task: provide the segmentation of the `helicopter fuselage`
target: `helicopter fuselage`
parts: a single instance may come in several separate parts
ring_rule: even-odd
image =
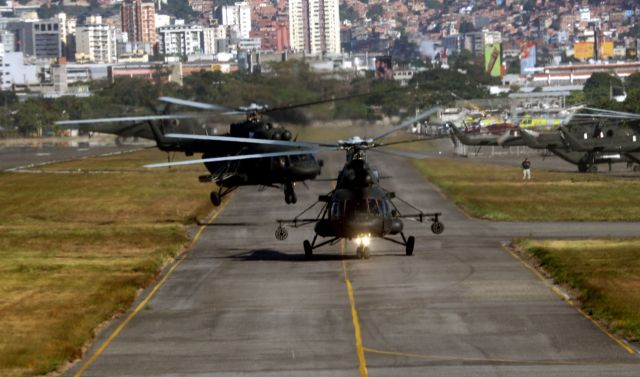
[[[389,234],[396,234],[402,231],[403,227],[402,221],[393,215],[392,206],[385,191],[378,186],[357,189],[336,189],[331,196],[328,206],[328,218],[319,220],[315,227],[316,233],[322,237],[337,237],[351,239],[363,236],[382,237]]]

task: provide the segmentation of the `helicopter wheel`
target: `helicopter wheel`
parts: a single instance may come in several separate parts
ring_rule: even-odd
[[[406,255],[409,256],[413,255],[413,252],[415,243],[415,239],[413,236],[409,236],[407,240],[405,246]]]
[[[285,200],[286,204],[291,204],[291,202],[290,197],[288,193],[285,193]]]
[[[364,257],[364,247],[362,246],[358,246],[356,250],[356,255],[358,259],[363,259]]]
[[[306,258],[311,258],[313,254],[313,249],[309,241],[307,240],[306,239],[303,243],[303,246]]]
[[[215,192],[211,192],[210,197],[210,199],[213,205],[217,207],[218,206],[221,204],[221,199],[219,193]]]
[[[438,221],[434,221],[431,226],[431,231],[435,234],[441,234],[444,230],[444,225],[443,223]]]
[[[363,250],[363,255],[364,259],[369,259],[371,255],[370,252],[369,248],[368,247],[364,247]]]
[[[297,202],[297,195],[292,191],[290,195],[290,203],[292,204],[296,204]]]

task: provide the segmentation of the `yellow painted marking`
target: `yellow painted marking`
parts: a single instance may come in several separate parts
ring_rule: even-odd
[[[512,257],[518,261],[529,270],[533,272],[536,277],[540,280],[565,302],[574,308],[584,317],[594,324],[597,328],[630,354],[637,354],[637,351],[623,340],[611,333],[580,308],[578,304],[562,293],[558,288],[553,285],[548,283],[547,279],[536,269],[508,248],[503,245],[503,249],[509,253]]]
[[[436,361],[451,361],[474,362],[488,362],[508,364],[538,364],[561,365],[583,365],[585,361],[557,360],[522,360],[498,358],[475,358],[441,355],[431,355],[412,353],[379,350],[364,347],[366,352],[384,355],[404,357],[415,358]]]
[[[131,320],[141,311],[179,265],[185,260],[187,253],[196,243],[207,226],[213,222],[229,203],[232,197],[228,195],[228,199],[224,201],[222,205],[212,214],[205,224],[200,227],[186,251],[181,254],[176,261],[170,268],[164,276],[149,293],[144,299],[127,318],[123,321],[86,362],[74,375],[74,377],[80,377],[86,370],[106,349],[110,344]]]
[[[352,285],[349,279],[345,261],[343,258],[342,263],[344,278],[346,284],[348,296],[351,308],[352,319],[353,323],[356,342],[356,347],[359,364],[359,369],[361,377],[368,377],[365,354],[361,336],[361,332],[358,314],[355,302]],[[340,244],[341,246],[341,253],[344,257],[345,246],[345,242],[343,239]]]

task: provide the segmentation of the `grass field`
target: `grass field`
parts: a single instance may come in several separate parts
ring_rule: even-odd
[[[527,240],[519,241],[518,245],[536,257],[544,268],[558,284],[568,285],[576,291],[583,310],[598,320],[603,321],[614,332],[629,339],[636,341],[640,340],[640,238],[631,240],[583,240],[561,241],[535,241]]]
[[[640,201],[630,199],[640,197],[640,180],[624,179],[595,174],[562,173],[537,170],[532,181],[522,182],[520,169],[464,160],[449,160],[440,159],[415,161],[415,165],[424,176],[441,188],[448,197],[472,216],[491,220],[534,221],[640,221]]]
[[[101,323],[129,307],[140,288],[151,282],[162,266],[183,249],[187,239],[187,226],[194,223],[194,219],[205,217],[212,209],[208,201],[210,186],[197,182],[197,176],[205,169],[199,165],[191,168],[150,170],[142,168],[143,164],[166,160],[166,155],[154,149],[104,158],[94,158],[42,167],[45,173],[0,173],[0,304],[0,375],[9,377],[43,374],[57,369],[67,361],[80,356],[83,345],[92,338],[94,329]]]

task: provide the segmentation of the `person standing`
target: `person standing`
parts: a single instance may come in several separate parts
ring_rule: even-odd
[[[531,178],[531,162],[527,159],[529,158],[525,158],[521,165],[522,165],[523,173],[523,180],[530,180]]]

